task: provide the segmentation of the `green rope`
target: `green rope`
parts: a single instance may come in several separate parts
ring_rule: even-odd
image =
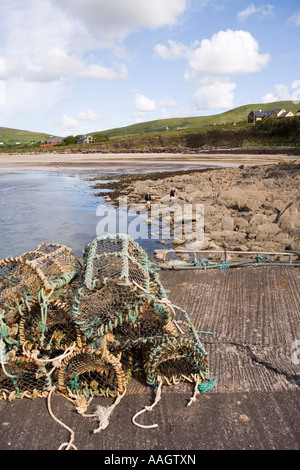
[[[78,391],[79,386],[78,383],[78,377],[76,373],[74,371],[73,376],[73,380],[70,380],[69,382],[72,390],[74,390]]]
[[[210,390],[214,387],[216,386],[217,377],[215,377],[207,381],[202,382],[198,385],[198,389],[200,393],[204,393]]]

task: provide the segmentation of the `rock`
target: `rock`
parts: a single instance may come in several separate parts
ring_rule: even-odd
[[[215,206],[211,205],[205,205],[205,211],[204,213],[206,218],[214,216],[216,214],[216,210]]]
[[[190,262],[191,260],[190,256],[187,254],[182,254],[184,255],[180,255],[182,260],[185,261]]]
[[[202,240],[198,240],[187,244],[186,246],[186,250],[189,251],[197,251],[205,249],[207,249],[203,247],[204,243],[204,241]]]
[[[159,199],[160,204],[161,203],[166,204],[170,202],[170,196],[168,195],[166,195],[162,197]]]
[[[234,219],[230,216],[225,216],[221,221],[221,226],[222,230],[226,230],[233,231],[235,224]]]
[[[209,240],[204,240],[202,249],[205,250],[216,250],[216,251],[220,250],[220,246],[218,246],[214,241],[207,239]]]
[[[247,231],[249,226],[249,224],[248,220],[243,217],[239,217],[235,218],[235,224],[236,230],[241,231]]]
[[[165,256],[167,252],[167,250],[154,250],[154,258],[158,260],[164,260]]]
[[[285,231],[289,233],[294,233],[300,235],[300,197],[297,197],[284,208],[279,215],[276,220],[280,228]]]
[[[278,234],[280,231],[280,229],[278,225],[274,223],[268,223],[260,225],[256,228],[257,237],[256,238],[257,241],[269,240],[272,240],[274,236]]]
[[[264,214],[258,213],[260,214],[256,214],[250,219],[249,224],[249,229],[257,228],[260,225],[264,224],[268,222],[268,217]]]
[[[171,243],[175,246],[182,245],[186,242],[185,241],[184,239],[174,238],[176,239],[173,239]]]
[[[226,191],[220,195],[218,200],[219,204],[224,204],[226,208],[231,208],[235,209],[239,211],[252,211],[254,212],[258,210],[265,201],[264,191],[258,191],[258,190],[255,184],[240,184]]]

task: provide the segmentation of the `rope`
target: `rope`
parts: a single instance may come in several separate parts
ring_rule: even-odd
[[[92,417],[99,421],[99,425],[98,428],[93,431],[94,434],[99,433],[106,428],[109,424],[109,419],[112,413],[116,407],[120,402],[126,392],[126,389],[120,396],[119,393],[114,404],[109,407],[98,406],[94,414],[92,415],[82,415],[85,417]]]
[[[56,387],[54,385],[51,389],[47,399],[48,409],[51,416],[55,421],[63,427],[70,432],[70,439],[68,443],[67,442],[62,444],[61,445],[58,449],[59,450],[63,450],[64,446],[66,450],[71,450],[69,449],[78,450],[76,446],[73,444],[74,438],[75,440],[75,435],[74,431],[57,418],[54,415],[52,411],[50,403],[51,397]]]
[[[36,350],[34,350],[31,355],[28,351],[27,353],[25,346],[29,342],[27,342],[23,344],[22,350],[24,355],[29,358],[34,359],[38,362],[42,364],[46,364],[53,363],[54,367],[54,369],[59,367],[61,366],[61,362],[66,358],[71,355],[76,348],[76,343],[74,343],[64,351],[64,353],[57,357],[52,359],[41,359],[37,357],[40,351]]]
[[[154,403],[150,406],[146,406],[140,411],[133,416],[132,420],[133,424],[134,424],[139,427],[145,429],[150,429],[158,427],[158,424],[148,425],[143,425],[136,422],[136,418],[140,415],[147,411],[152,411],[154,407],[155,407],[160,400],[161,398],[162,379],[159,376],[157,380],[159,384],[156,393],[156,395]]]
[[[5,348],[4,342],[2,338],[0,338],[0,352],[1,364],[4,374],[8,377],[13,379],[17,377],[14,375],[9,374],[6,370],[4,365],[5,361],[4,362],[3,352]]]
[[[254,354],[250,347],[247,345],[243,345],[238,343],[232,342],[228,343],[240,347],[245,348],[253,360],[259,364],[263,365],[274,372],[286,376],[287,380],[296,384],[300,387],[300,374],[291,374],[282,369],[278,367],[274,366],[268,362],[263,360]]]
[[[171,310],[173,314],[173,322],[181,334],[183,334],[183,332],[180,328],[178,324],[175,319],[176,313],[174,308],[170,300],[166,298],[158,299],[157,297],[150,293],[136,282],[136,281],[133,280],[132,282],[140,289],[148,295],[157,303],[163,304],[168,306]]]
[[[195,378],[195,387],[193,396],[191,397],[189,403],[187,405],[188,407],[192,405],[192,402],[193,404],[196,400],[196,397],[199,392],[198,385],[199,387],[199,378],[197,375]]]

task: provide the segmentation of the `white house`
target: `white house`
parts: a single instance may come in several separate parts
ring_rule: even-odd
[[[295,115],[290,111],[286,111],[283,107],[282,109],[275,109],[263,111],[261,109],[259,110],[251,111],[248,116],[248,123],[255,123],[264,119],[264,118],[275,117],[291,117]]]
[[[80,137],[77,143],[80,144],[88,144],[94,142],[94,138],[90,135],[85,135]]]

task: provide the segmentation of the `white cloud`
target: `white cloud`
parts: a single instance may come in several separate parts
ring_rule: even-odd
[[[236,87],[236,84],[231,82],[227,79],[212,79],[208,78],[203,81],[202,86],[198,88],[193,97],[194,102],[198,110],[211,109],[226,109],[234,107],[234,91]]]
[[[166,113],[165,108],[173,107],[177,106],[177,104],[175,100],[171,98],[167,97],[163,98],[163,99],[158,101],[154,99],[147,97],[144,95],[140,93],[136,93],[135,98],[135,107],[136,111],[141,112],[148,112],[158,110],[161,112]]]
[[[14,59],[8,60],[0,57],[0,78],[4,79],[8,79],[17,75],[26,81],[39,82],[55,81],[63,77],[80,78],[91,78],[111,81],[118,80],[124,80],[127,76],[127,68],[124,64],[120,64],[116,70],[99,64],[91,64],[87,63],[80,58],[56,46],[57,47],[50,47],[37,59],[29,54],[25,54],[17,61]]]
[[[175,41],[171,40],[168,41],[168,46],[164,45],[158,44],[154,47],[154,52],[155,56],[166,60],[173,60],[186,59],[188,56],[190,49],[189,47]]]
[[[146,28],[151,30],[155,30],[164,26],[171,26],[175,24],[181,14],[185,11],[188,1],[186,0],[125,0],[84,0],[55,0],[57,4],[62,5],[70,15],[79,19],[101,39],[107,45],[125,38],[128,34],[141,28]]]
[[[74,129],[78,128],[78,122],[81,121],[85,121],[89,122],[91,121],[95,121],[99,119],[99,116],[92,110],[89,110],[81,112],[74,116],[69,116],[65,114],[64,114],[59,122],[59,126],[65,129]]]
[[[137,93],[135,97],[135,109],[138,111],[151,111],[155,110],[157,106],[156,101],[145,96],[143,94]]]
[[[24,122],[21,128],[28,129],[28,122],[32,116],[42,116],[55,107],[55,105],[62,102],[70,97],[72,90],[69,84],[63,79],[48,83],[45,90],[45,84],[38,82],[26,82],[17,78],[13,78],[5,82],[5,101],[1,107],[0,120],[0,126],[7,126],[7,123],[15,117],[17,121],[25,116]],[[14,123],[11,127],[17,127]]]
[[[41,2],[34,0],[12,0],[8,2],[4,0],[1,6],[0,28],[2,36],[0,63],[0,79],[8,79],[12,77],[34,82],[55,81],[62,77],[79,78],[91,78],[111,81],[116,80],[124,80],[127,76],[127,69],[125,64],[117,64],[113,67],[104,65],[97,60],[86,59],[88,52],[101,48],[101,44],[81,23],[78,18],[72,18],[60,9],[61,2],[55,2],[48,0]]]
[[[76,118],[80,120],[87,121],[94,121],[98,119],[100,117],[92,110],[86,110],[88,111],[81,112],[77,114]]]
[[[270,60],[270,56],[268,53],[264,54],[259,54],[259,44],[248,31],[236,31],[228,30],[226,31],[221,31],[213,35],[212,40],[204,39],[199,47],[189,53],[189,69],[186,74],[186,78],[193,81],[197,76],[201,72],[217,75],[236,75],[257,72],[267,65]]]
[[[237,14],[238,20],[242,22],[246,21],[250,16],[257,15],[260,19],[264,19],[268,17],[274,16],[274,6],[269,4],[263,5],[256,7],[252,2],[246,9],[242,11]]]
[[[95,127],[94,131],[98,130],[99,126],[100,116],[96,114],[93,110],[89,110],[80,112],[73,116],[70,116],[64,113],[61,119],[56,124],[59,129],[60,135],[64,136],[85,134],[89,132],[93,132],[92,128],[87,128],[84,123],[89,123],[93,122]]]
[[[211,39],[203,39],[200,44],[198,41],[189,46],[169,40],[167,45],[157,44],[154,49],[155,56],[167,60],[173,60],[186,59],[188,63],[188,67],[185,73],[185,80],[196,83],[201,73],[220,75],[234,75],[258,72],[269,63],[271,57],[268,53],[262,54],[259,51],[259,44],[249,32],[240,30],[241,31],[226,30],[228,31],[220,31],[213,35]]]
[[[65,114],[64,114],[61,119],[59,123],[59,126],[65,129],[76,129],[78,126],[78,121],[76,118],[68,116]]]
[[[74,81],[92,79],[106,81],[117,81],[127,79],[128,71],[125,62],[128,58],[122,42],[128,35],[141,29],[156,30],[160,27],[173,27],[184,12],[189,0],[134,0],[44,0],[40,3],[36,0],[1,0],[0,31],[0,81],[5,80],[6,87],[15,89],[14,103],[6,104],[5,114],[9,114],[27,100],[21,95],[24,89],[30,89],[31,100],[35,103],[30,108],[44,109],[46,100],[48,109],[60,99],[63,99],[66,85],[70,86]],[[99,58],[99,53],[108,47],[112,52],[104,60]],[[19,89],[15,88],[15,82],[19,82]],[[144,106],[154,106],[146,102]]]
[[[289,18],[288,22],[291,23],[296,26],[300,26],[300,10],[296,12],[293,16]]]
[[[205,39],[200,42],[194,42],[190,47],[170,39],[166,45],[157,44],[154,49],[155,56],[167,60],[177,60],[186,59],[187,63],[187,67],[184,76],[185,80],[192,84],[197,84],[199,87],[194,94],[193,99],[198,109],[224,109],[233,107],[234,101],[234,91],[237,85],[231,82],[228,77],[236,75],[258,72],[269,63],[271,56],[267,53],[264,54],[260,53],[259,44],[249,32],[241,30],[239,31],[228,30],[226,31],[220,31],[213,35],[211,39]]]
[[[266,94],[262,99],[263,103],[273,102],[278,101],[287,101],[292,100],[292,94],[289,86],[282,84],[276,84],[273,91]]]

